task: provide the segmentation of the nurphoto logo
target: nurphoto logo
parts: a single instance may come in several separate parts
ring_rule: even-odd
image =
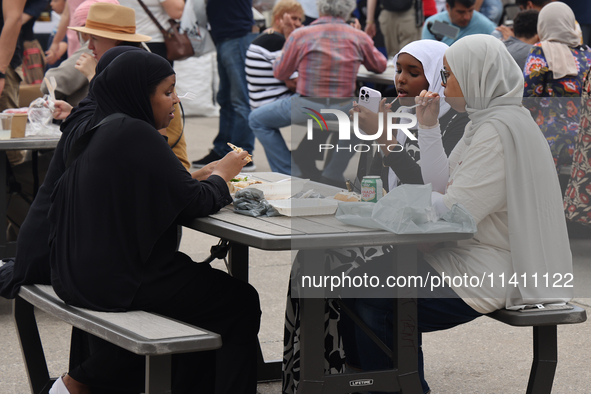
[[[321,109],[320,112],[308,107],[303,107],[311,112],[304,112],[312,118],[307,120],[307,139],[312,141],[313,135],[314,121],[319,126],[321,131],[334,131],[329,129],[326,121],[322,114],[332,114],[336,116],[338,121],[338,125],[339,141],[351,141],[351,125],[349,117],[345,112],[334,109]],[[417,124],[417,120],[416,115],[408,113],[396,113],[388,112],[387,117],[386,131],[388,140],[393,140],[393,130],[401,130],[410,140],[418,140],[409,130]],[[390,152],[401,152],[404,148],[399,144],[379,144],[375,143],[369,144],[354,144],[343,145],[339,143],[338,145],[330,144],[319,144],[319,151],[335,149],[337,152],[341,150],[360,152],[369,152],[374,145],[379,151],[383,147]],[[354,112],[353,117],[353,131],[355,136],[363,141],[374,141],[381,137],[384,131],[384,121],[383,113],[378,113],[378,130],[373,134],[368,134],[359,128],[358,112]],[[401,119],[407,119],[407,123],[401,123]],[[400,119],[398,123],[394,123],[394,119]]]

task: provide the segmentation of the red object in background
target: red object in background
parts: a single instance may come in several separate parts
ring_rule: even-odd
[[[424,17],[427,18],[433,15],[437,14],[436,0],[423,0],[423,7]]]

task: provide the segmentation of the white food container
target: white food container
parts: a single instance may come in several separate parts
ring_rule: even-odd
[[[288,199],[294,195],[298,193],[303,189],[304,185],[309,180],[305,179],[292,179],[284,181],[270,183],[254,184],[247,187],[248,188],[254,188],[263,191],[266,200],[277,200]]]
[[[329,215],[335,213],[338,207],[338,201],[329,199],[310,198],[308,199],[299,199],[277,200],[268,200],[269,204],[276,208],[280,214],[291,217],[300,216]]]

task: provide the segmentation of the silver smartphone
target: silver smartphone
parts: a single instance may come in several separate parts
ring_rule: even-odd
[[[435,20],[431,26],[430,30],[434,34],[439,34],[454,40],[456,39],[459,33],[460,29],[456,27],[446,23],[439,21]]]

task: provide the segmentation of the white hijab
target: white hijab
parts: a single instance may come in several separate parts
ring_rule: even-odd
[[[555,79],[559,79],[568,76],[578,76],[578,69],[576,61],[570,49],[572,47],[577,47],[580,43],[580,38],[576,30],[576,25],[575,16],[571,8],[563,2],[553,2],[543,7],[539,14],[537,27],[539,36],[544,54],[547,61],[549,70],[552,71]]]
[[[399,55],[403,53],[409,54],[419,61],[423,65],[424,74],[429,84],[428,90],[437,93],[444,98],[444,89],[441,85],[441,76],[440,71],[443,67],[443,57],[449,46],[439,41],[425,39],[412,42],[403,47],[395,56],[392,61],[395,65]],[[394,172],[390,169],[388,178],[389,190],[392,190],[398,184],[398,178]],[[445,115],[451,108],[449,104],[443,100],[440,100],[439,118]],[[396,137],[398,142],[403,146],[407,136],[400,129]],[[414,110],[402,109],[402,112],[410,112]]]
[[[551,277],[556,273],[572,273],[572,259],[567,232],[561,193],[548,143],[527,110],[521,106],[524,81],[521,71],[501,41],[489,35],[471,35],[458,40],[446,51],[446,59],[459,84],[466,101],[466,109],[471,120],[468,124],[463,138],[466,144],[470,145],[472,138],[484,124],[489,123],[498,131],[503,147],[505,159],[510,248],[513,268],[518,277],[525,273],[528,279],[526,288],[520,280],[520,286],[509,288],[506,297],[506,308],[530,304],[569,301],[572,297],[572,290],[538,286],[532,286],[532,275],[538,272],[538,277],[547,273]]]
[[[425,76],[429,84],[428,90],[437,93],[444,98],[444,89],[441,84],[441,76],[440,71],[443,67],[443,57],[449,46],[441,42],[434,40],[425,39],[412,42],[403,47],[395,56],[393,59],[395,65],[399,55],[405,53],[412,56],[422,64]],[[450,106],[442,99],[440,103],[439,119],[443,116],[450,110]]]

